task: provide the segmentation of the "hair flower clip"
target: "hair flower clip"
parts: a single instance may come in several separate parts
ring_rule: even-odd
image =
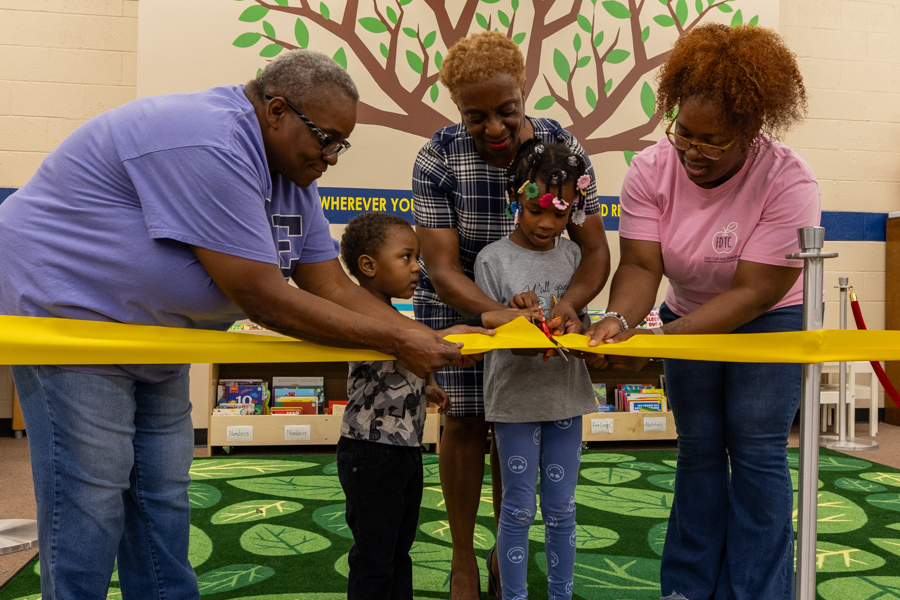
[[[571,212],[570,217],[571,222],[575,225],[580,226],[585,222],[586,218],[586,212],[582,209],[576,208]]]
[[[547,193],[539,199],[540,207],[544,208],[548,207],[555,199],[551,193]]]
[[[576,185],[577,189],[584,191],[590,184],[591,182],[590,176],[586,174],[579,176]]]
[[[558,209],[562,211],[566,210],[569,206],[567,202],[561,198],[555,197],[552,201],[553,205]]]
[[[531,182],[527,182],[523,185],[524,191],[525,197],[529,199],[536,198],[539,194],[539,188],[536,183]],[[523,191],[523,190],[520,190],[520,194]]]

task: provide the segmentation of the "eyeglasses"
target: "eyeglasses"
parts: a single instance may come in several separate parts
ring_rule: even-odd
[[[323,157],[328,158],[332,156],[340,156],[350,148],[351,144],[347,140],[337,141],[334,140],[318,127],[307,117],[286,99],[282,97],[289,108],[294,111],[297,115],[309,128],[318,138],[322,146],[321,150]],[[277,96],[269,95],[265,95],[265,99],[271,100]]]
[[[688,151],[692,145],[696,147],[699,153],[710,160],[716,161],[721,159],[727,149],[737,141],[737,137],[725,146],[717,146],[712,144],[700,143],[695,142],[683,136],[673,133],[671,130],[675,123],[673,119],[666,130],[666,135],[671,144],[677,149],[683,151]]]

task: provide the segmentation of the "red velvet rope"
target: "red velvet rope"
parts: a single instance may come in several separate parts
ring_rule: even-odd
[[[876,375],[886,393],[897,406],[900,407],[900,394],[889,380],[880,362],[876,361],[870,361]],[[867,329],[859,304],[858,300],[851,300],[851,307],[856,323],[857,329],[863,330]],[[875,390],[872,390],[872,397],[874,402]]]

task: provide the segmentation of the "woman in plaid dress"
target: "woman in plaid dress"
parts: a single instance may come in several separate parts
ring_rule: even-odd
[[[441,79],[460,111],[462,122],[440,129],[418,153],[413,174],[414,211],[424,267],[413,299],[416,318],[438,330],[464,317],[505,307],[484,294],[474,283],[473,261],[483,247],[513,232],[513,220],[506,215],[506,167],[513,161],[523,142],[533,137],[548,143],[559,141],[568,144],[574,153],[585,154],[577,140],[553,120],[527,117],[524,111],[525,64],[519,47],[503,34],[483,31],[462,39],[449,50],[441,69]],[[453,544],[451,571],[451,600],[479,599],[480,578],[473,546],[474,524],[481,496],[488,425],[484,419],[482,363],[469,369],[447,368],[435,375],[438,385],[449,393],[454,407],[445,417],[439,468]],[[601,291],[610,271],[609,251],[597,200],[596,184],[592,183],[586,191],[586,222],[569,232],[584,256],[569,288],[552,311],[552,317],[561,316],[568,332],[581,332],[582,324],[576,315]],[[501,497],[496,452],[492,447],[491,456],[495,514]],[[498,572],[496,560],[489,567],[493,580]],[[585,155],[592,181],[596,178]]]

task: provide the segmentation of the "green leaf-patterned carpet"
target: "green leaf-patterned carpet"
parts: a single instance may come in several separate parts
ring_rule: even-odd
[[[344,521],[344,504],[333,455],[195,459],[190,490],[192,506],[191,560],[197,573],[201,594],[212,599],[269,600],[338,600],[346,597],[347,554],[353,541]],[[577,495],[578,525],[575,598],[603,600],[658,600],[658,573],[674,481],[676,451],[638,451],[617,453],[584,451]],[[818,596],[823,600],[900,600],[900,471],[839,453],[821,450],[818,510]],[[413,549],[415,598],[447,598],[451,549],[436,456],[425,455],[425,488],[417,540]],[[546,594],[543,526],[539,517],[531,532],[529,587],[538,599]],[[0,590],[0,600],[40,599],[37,561],[33,561]],[[476,542],[484,577],[484,559],[494,543],[489,480],[486,476],[476,531]],[[792,449],[790,459],[796,487],[798,452]],[[114,573],[110,598],[121,597]]]

